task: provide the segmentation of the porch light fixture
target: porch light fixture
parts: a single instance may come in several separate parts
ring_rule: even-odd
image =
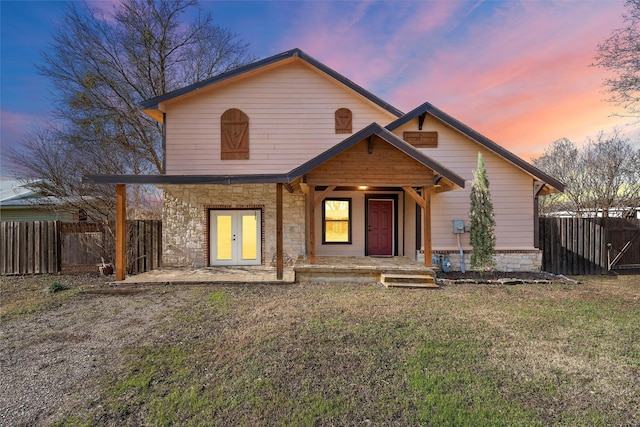
[[[358,186],[358,189],[361,190],[365,190],[369,187],[367,186]]]

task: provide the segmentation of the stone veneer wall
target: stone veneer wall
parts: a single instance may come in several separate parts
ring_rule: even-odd
[[[496,251],[495,260],[497,271],[522,272],[530,272],[541,271],[542,261],[542,251],[536,249],[532,250],[512,250]],[[434,250],[432,254],[437,255],[441,254],[447,256],[451,264],[451,271],[461,271],[459,251],[448,250],[444,251],[440,251]],[[472,270],[470,262],[471,260],[471,251],[463,251],[466,272]]]
[[[183,266],[200,267],[208,265],[208,209],[227,208],[231,209],[254,208],[262,208],[263,264],[269,265],[276,254],[276,184],[212,185],[166,185],[162,186],[163,192],[163,266]],[[285,260],[305,254],[305,198],[302,192],[289,193],[285,188],[283,194],[283,233]]]

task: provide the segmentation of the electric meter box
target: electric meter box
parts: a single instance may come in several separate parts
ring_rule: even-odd
[[[465,228],[464,221],[462,220],[453,220],[453,233],[458,234],[464,233],[465,232]]]

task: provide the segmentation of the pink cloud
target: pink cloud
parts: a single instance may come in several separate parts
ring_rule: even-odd
[[[459,119],[468,118],[467,123],[508,148],[517,151],[519,145],[530,151],[534,145],[542,147],[568,132],[578,135],[575,127],[592,132],[594,123],[610,126],[613,121],[608,117],[615,106],[603,101],[602,84],[604,73],[600,70],[589,66],[595,54],[597,43],[608,36],[611,27],[602,22],[619,22],[620,7],[598,7],[593,3],[572,3],[551,7],[552,3],[524,3],[524,11],[505,10],[501,25],[491,28],[479,24],[470,31],[468,39],[454,50],[439,51],[431,61],[436,65],[429,67],[425,64],[426,73],[408,78],[407,85],[398,87],[391,96],[403,109],[429,99]]]
[[[405,2],[391,3],[367,2],[349,8],[350,2],[313,2],[292,26],[287,32],[287,39],[331,67],[405,111],[428,100],[512,151],[519,153],[538,155],[546,145],[563,136],[580,139],[622,122],[609,117],[616,107],[603,100],[602,83],[605,76],[602,70],[590,67],[598,44],[622,23],[623,2],[522,2],[475,3],[451,2]]]
[[[372,1],[359,3],[345,2],[311,2],[292,21],[292,27],[288,29],[284,44],[290,46],[289,40],[294,40],[294,44],[361,85],[370,88],[378,81],[398,73],[407,63],[407,49],[424,35],[445,24],[447,19],[454,14],[459,5],[455,2],[398,2],[392,4]],[[415,14],[417,10],[425,9],[430,7],[430,13]]]

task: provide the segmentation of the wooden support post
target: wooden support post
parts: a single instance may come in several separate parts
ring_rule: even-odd
[[[122,184],[116,184],[116,257],[115,261],[116,273],[116,281],[123,281],[126,277],[126,264],[127,266],[126,254],[126,185]]]
[[[430,211],[431,207],[430,194],[431,186],[424,186],[422,189],[424,204],[422,209],[423,213],[423,219],[424,225],[423,232],[424,254],[424,262],[425,266],[432,267],[432,249],[431,226],[431,213]]]
[[[277,280],[283,280],[283,206],[283,183],[277,183],[276,186],[276,258]]]
[[[308,246],[308,252],[309,260],[310,264],[314,264],[316,260],[315,235],[315,186],[311,185],[313,186],[309,186],[307,197],[307,219],[308,217],[307,225],[309,233]]]

